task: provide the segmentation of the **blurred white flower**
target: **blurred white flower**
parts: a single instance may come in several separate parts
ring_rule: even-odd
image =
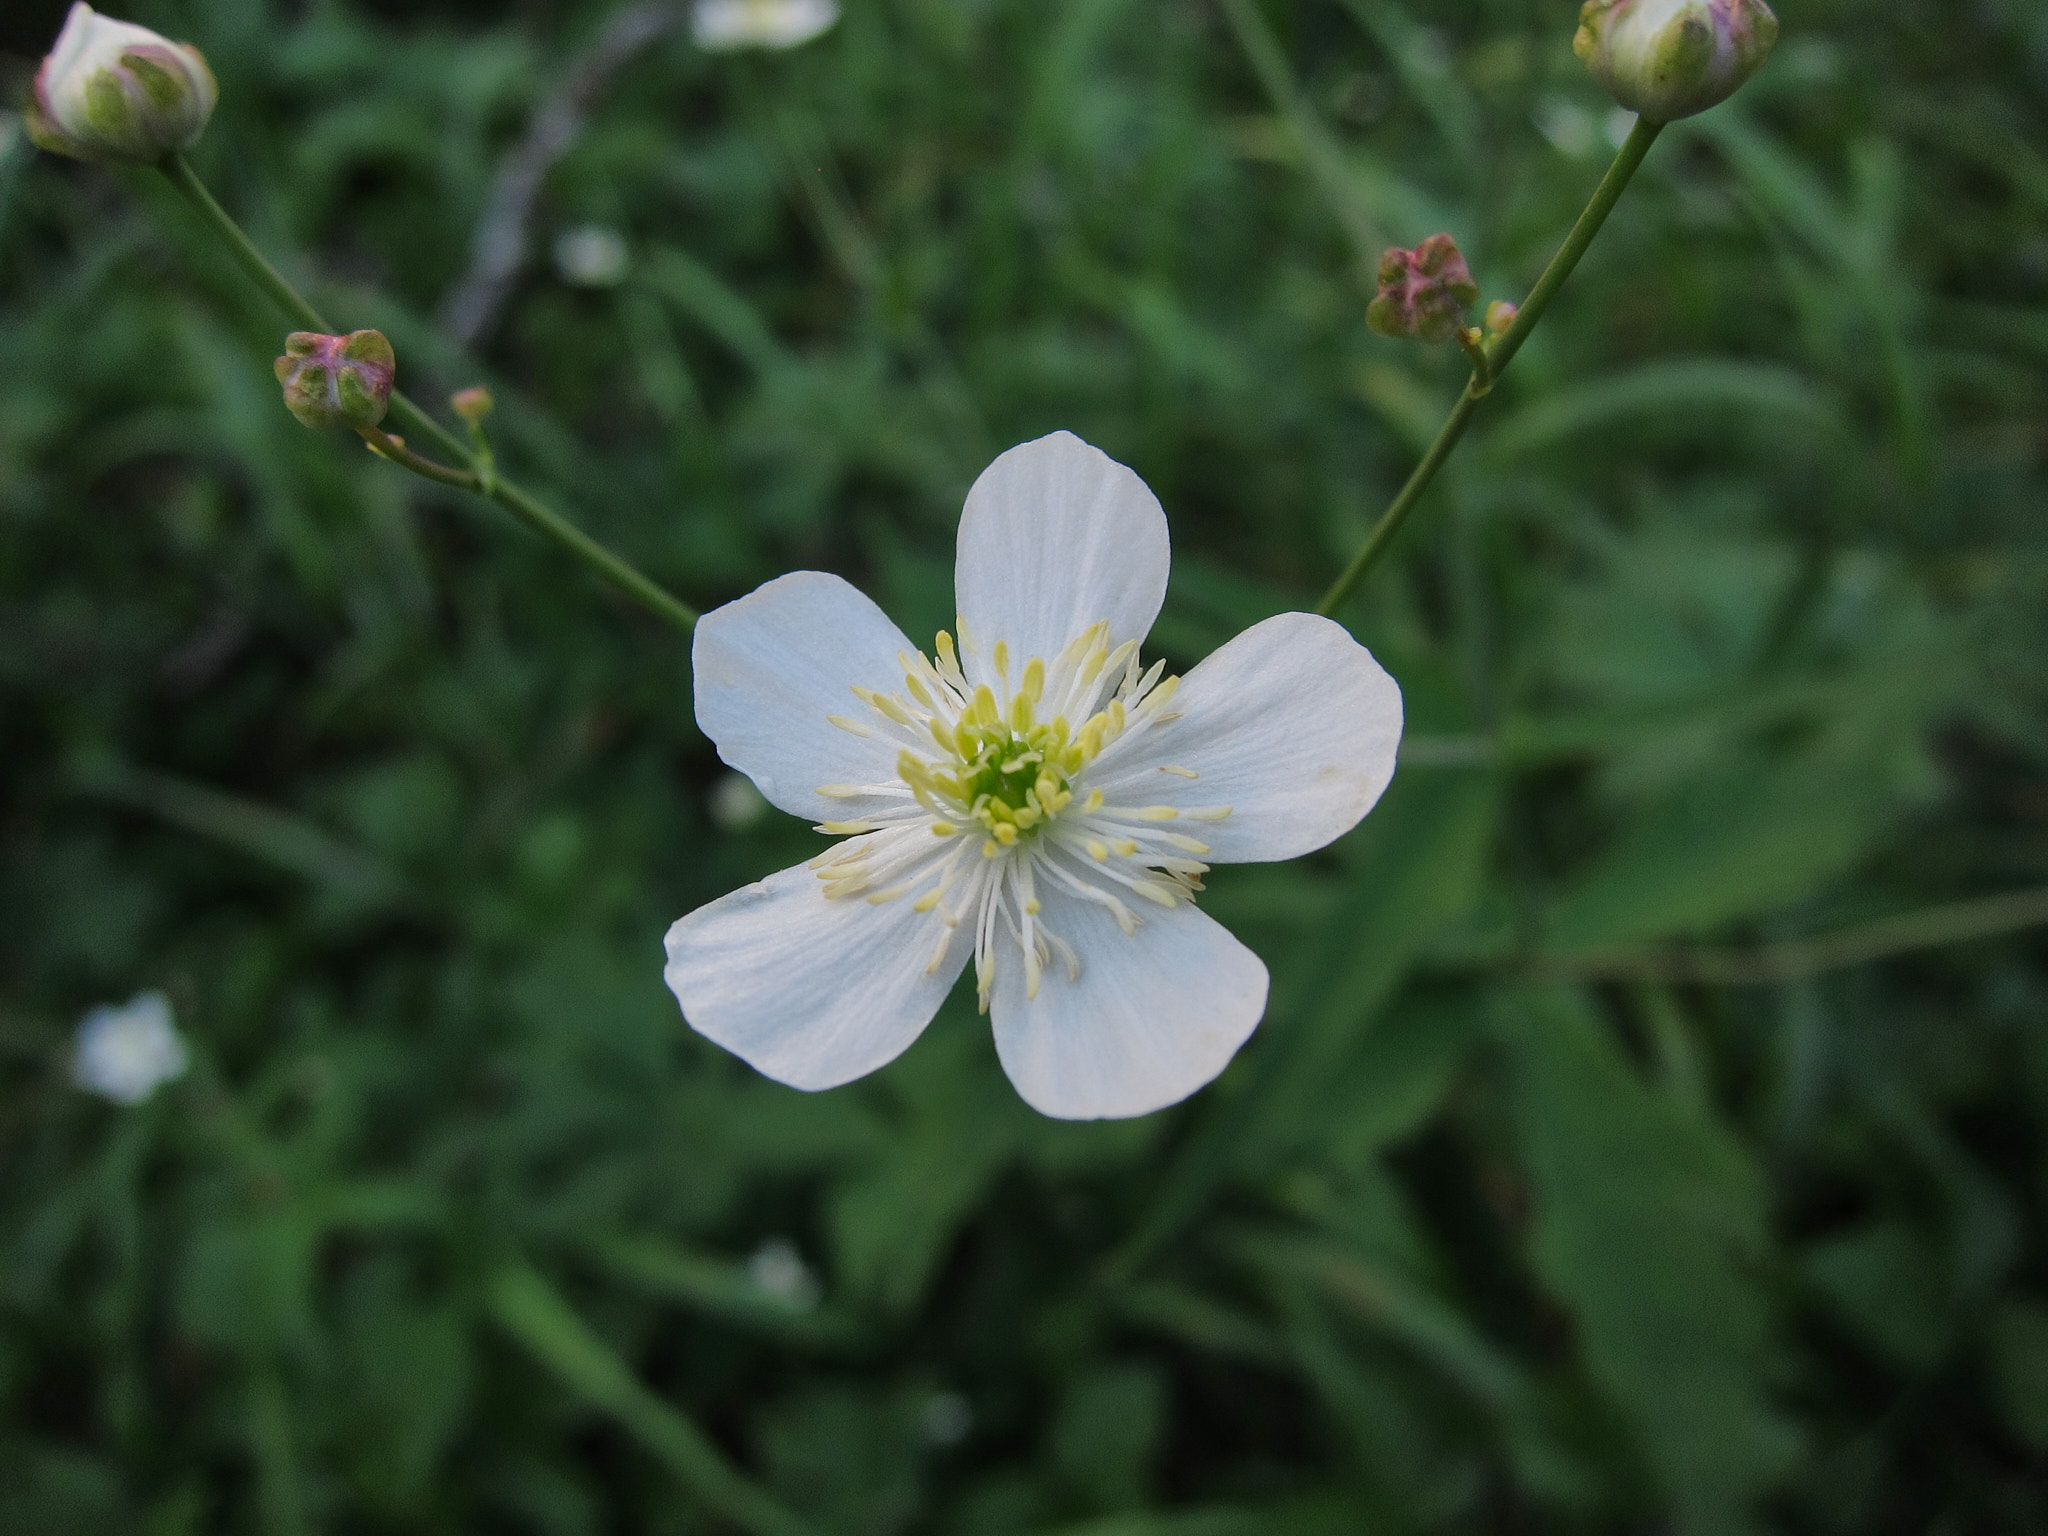
[[[1638,122],[1638,114],[1624,107],[1616,107],[1610,111],[1605,120],[1605,136],[1610,146],[1617,151],[1623,147]]]
[[[1580,104],[1560,96],[1550,96],[1538,103],[1532,116],[1540,133],[1560,152],[1571,158],[1585,158],[1598,147],[1600,129],[1593,114]]]
[[[961,1443],[971,1431],[974,1419],[971,1403],[963,1394],[953,1391],[942,1391],[933,1394],[925,1403],[920,1415],[920,1430],[926,1442],[939,1447],[950,1447]]]
[[[152,991],[139,994],[124,1005],[94,1008],[81,1022],[76,1033],[72,1069],[75,1085],[123,1105],[137,1105],[150,1097],[161,1084],[176,1079],[187,1070],[189,1059],[186,1044],[176,1029],[170,1004],[162,992]]]
[[[148,29],[102,16],[81,1],[73,5],[58,39],[36,74],[25,123],[32,139],[46,150],[86,160],[154,163],[193,144],[200,137],[217,102],[217,85],[199,49],[172,41]]]
[[[1340,625],[1314,614],[1285,613],[1250,628],[1180,680],[1141,666],[1138,650],[1164,600],[1169,560],[1167,522],[1158,502],[1134,473],[1066,432],[1003,453],[970,490],[958,533],[959,644],[941,631],[932,660],[918,652],[879,608],[838,576],[790,573],[703,618],[693,638],[696,717],[724,761],[749,776],[770,802],[845,840],[812,860],[702,907],[670,928],[666,978],[691,1026],[777,1080],[805,1089],[831,1088],[884,1066],[920,1035],[971,958],[1003,1067],[1028,1103],[1058,1118],[1131,1117],[1174,1103],[1217,1076],[1261,1019],[1269,980],[1262,962],[1193,903],[1210,863],[1291,860],[1344,834],[1374,805],[1393,773],[1402,717],[1399,687]]]
[[[758,1288],[782,1301],[806,1309],[817,1304],[822,1288],[794,1245],[787,1238],[775,1237],[763,1242],[748,1261],[748,1276]]]
[[[624,280],[630,264],[629,248],[623,235],[611,227],[586,223],[563,231],[554,242],[553,253],[556,268],[565,281],[578,286],[595,288],[614,287]]]
[[[730,834],[743,832],[757,825],[769,810],[769,804],[752,782],[744,774],[733,772],[725,775],[714,785],[708,798],[710,819],[720,830]]]
[[[719,51],[749,48],[789,49],[808,42],[832,28],[841,12],[837,0],[697,0],[693,15],[693,38],[701,49]]]

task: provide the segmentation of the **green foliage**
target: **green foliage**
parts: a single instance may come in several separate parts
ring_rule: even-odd
[[[764,1082],[687,1031],[658,976],[662,930],[691,907],[816,851],[802,826],[714,814],[723,769],[691,721],[687,646],[478,503],[296,425],[269,375],[285,331],[155,176],[39,158],[0,120],[0,1531],[1233,1536],[1237,1533],[2018,1531],[2048,1525],[2048,968],[2026,932],[1972,931],[1948,905],[2047,879],[2048,18],[2024,0],[1811,0],[1740,98],[1670,130],[1394,550],[1342,615],[1402,682],[1410,732],[1394,789],[1355,835],[1295,865],[1219,870],[1204,901],[1272,966],[1270,1015],[1231,1072],[1184,1107],[1134,1124],[1054,1124],[1017,1102],[966,995],[874,1080],[810,1097]],[[1373,337],[1364,315],[1380,250],[1450,230],[1488,298],[1522,296],[1597,180],[1615,128],[1552,0],[859,0],[825,39],[786,55],[711,56],[674,31],[612,77],[535,202],[527,263],[473,352],[439,327],[506,155],[614,6],[136,1],[133,16],[205,48],[223,93],[195,166],[263,247],[342,325],[382,330],[416,400],[486,382],[505,469],[702,607],[794,567],[844,571],[917,635],[950,622],[952,535],[964,487],[1002,447],[1067,426],[1138,469],[1169,510],[1176,569],[1154,644],[1183,667],[1262,616],[1312,605],[1426,445],[1463,380],[1455,355]],[[146,1105],[121,1110],[71,1085],[70,1030],[87,1007],[150,987],[170,994],[196,1061]],[[1904,913],[1877,959],[1735,987],[1689,982],[1688,954],[1770,955]],[[578,287],[549,260],[559,234],[592,222],[625,238],[623,281]],[[62,7],[0,16],[0,78],[20,84]]]

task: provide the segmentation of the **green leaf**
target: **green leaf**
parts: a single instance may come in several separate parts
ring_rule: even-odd
[[[1765,1215],[1761,1176],[1737,1142],[1679,1102],[1644,1086],[1579,995],[1532,989],[1514,999],[1501,1034],[1510,1060],[1516,1124],[1536,1202],[1529,1248],[1540,1277],[1572,1313],[1585,1366],[1630,1420],[1683,1529],[1698,1536],[1730,1536],[1755,1529],[1756,1506],[1786,1466],[1795,1442],[1764,1388],[1766,1312],[1748,1267],[1764,1247]]]
[[[2011,1300],[2002,1304],[1993,1316],[1986,1337],[1991,1376],[2000,1410],[2015,1437],[2038,1453],[2048,1454],[2048,1307],[2033,1301]]]
[[[1548,948],[1568,952],[1597,950],[1713,928],[1771,912],[1816,892],[1863,856],[1887,825],[1887,806],[1876,785],[1846,777],[1837,765],[1772,767],[1761,765],[1702,776],[1651,806],[1563,890],[1550,914],[1545,936]]]

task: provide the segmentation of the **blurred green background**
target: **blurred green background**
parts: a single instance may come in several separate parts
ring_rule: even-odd
[[[818,1097],[779,1089],[689,1033],[660,980],[660,934],[678,914],[815,850],[814,833],[738,795],[692,721],[686,641],[602,591],[500,515],[294,424],[269,373],[285,331],[156,177],[40,157],[0,118],[0,1530],[8,1532],[1228,1536],[1238,1532],[1974,1532],[2048,1529],[2048,950],[2030,924],[2048,918],[2048,13],[2034,0],[1784,0],[1779,53],[1736,102],[1671,131],[1406,537],[1343,615],[1404,686],[1411,731],[1394,789],[1353,836],[1297,865],[1219,870],[1205,903],[1271,963],[1270,1015],[1227,1077],[1177,1110],[1125,1125],[1041,1121],[1014,1098],[968,995],[878,1078]],[[625,6],[440,0],[138,0],[126,13],[207,50],[223,101],[194,161],[222,200],[332,315],[388,332],[417,399],[488,381],[505,461],[595,533],[707,608],[797,566],[844,572],[920,637],[948,619],[952,536],[965,486],[1005,446],[1066,426],[1138,469],[1167,506],[1177,549],[1156,647],[1182,668],[1263,615],[1312,604],[1433,431],[1463,376],[1454,354],[1374,338],[1362,318],[1379,247],[1452,230],[1490,298],[1524,292],[1597,179],[1621,124],[1571,56],[1572,0],[851,0],[837,29],[790,54],[707,54],[657,6],[643,44],[579,74]],[[128,1110],[72,1086],[71,1030],[90,1005],[165,989],[196,1058],[188,1076]],[[542,175],[503,291],[465,284],[502,164],[551,107],[576,127]],[[16,103],[63,7],[9,4],[0,81]]]

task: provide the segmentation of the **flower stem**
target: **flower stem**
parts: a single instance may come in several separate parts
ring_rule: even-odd
[[[1504,372],[1594,240],[1664,126],[1639,118],[1596,191],[1507,330],[1486,348],[1486,367],[1475,364],[1474,375],[1426,454],[1317,607],[1320,614],[1332,615],[1348,598],[1378,560],[1461,439],[1481,399]]]
[[[481,478],[471,468],[450,469],[393,444],[380,432],[374,445],[383,457],[437,482],[470,489],[500,505],[539,534],[562,547],[597,574],[655,614],[687,632],[693,628],[699,615],[659,584],[497,472]],[[324,334],[336,334],[335,328],[274,268],[204,186],[183,156],[174,153],[159,164],[165,176],[247,275],[295,325]],[[473,464],[469,448],[400,392],[392,391],[387,419],[413,441],[424,440],[461,466]]]

